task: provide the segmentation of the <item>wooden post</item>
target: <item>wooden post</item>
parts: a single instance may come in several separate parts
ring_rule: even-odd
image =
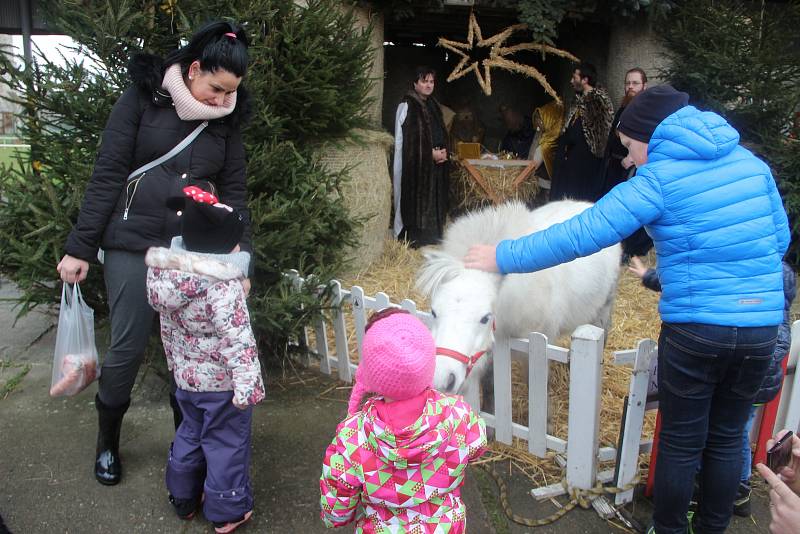
[[[617,487],[621,488],[633,480],[637,473],[642,429],[646,406],[651,358],[655,356],[657,345],[655,341],[648,339],[639,341],[636,354],[626,409],[626,416],[623,422],[623,438],[619,458],[617,482]],[[615,504],[617,505],[629,502],[633,499],[633,489],[617,494],[615,498]]]
[[[512,409],[511,374],[511,357],[510,340],[506,336],[495,339],[493,350],[494,366],[495,421],[496,441],[510,445],[512,442]]]
[[[476,386],[478,387],[468,388],[463,392],[463,397],[465,401],[469,404],[472,409],[478,413],[480,413],[481,407],[480,389],[480,385]],[[487,426],[492,426],[487,420]]]
[[[602,371],[604,336],[604,331],[596,326],[582,325],[576,329],[572,336],[570,359],[569,409],[566,476],[568,485],[573,488],[588,489],[593,487],[596,479],[600,406],[602,390]]]
[[[342,308],[344,301],[344,297],[340,282],[334,279],[333,284],[334,299],[333,302],[333,319],[337,359],[337,364],[339,379],[348,383],[352,383],[352,375],[350,366],[346,327]]]
[[[796,363],[792,383],[792,387],[789,393],[788,404],[785,419],[782,426],[795,432],[800,431],[800,373]]]
[[[316,341],[316,345],[315,349],[320,358],[320,371],[324,374],[329,376],[331,373],[331,367],[329,357],[329,351],[327,337],[327,329],[323,318],[321,316],[314,321],[314,329]]]
[[[547,337],[540,333],[530,333],[529,338],[529,387],[528,404],[529,418],[528,425],[529,429],[528,442],[529,452],[541,458],[545,458],[547,451],[547,442],[549,375],[549,361],[547,355]]]
[[[353,313],[355,331],[357,339],[357,348],[358,360],[359,362],[363,359],[362,350],[362,346],[365,327],[367,321],[366,316],[364,289],[359,286],[353,286],[351,289],[351,298]]]

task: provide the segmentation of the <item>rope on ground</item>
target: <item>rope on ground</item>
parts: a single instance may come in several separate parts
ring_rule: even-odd
[[[489,474],[494,480],[498,486],[500,503],[506,516],[515,523],[530,527],[544,526],[555,522],[577,506],[587,509],[591,506],[591,501],[604,494],[616,494],[628,491],[634,488],[639,481],[638,475],[629,483],[620,488],[603,486],[600,482],[594,487],[587,490],[568,487],[565,478],[561,482],[571,499],[565,506],[549,516],[537,519],[521,516],[515,513],[509,503],[507,485],[504,479],[497,473],[492,465],[486,464],[477,465]]]

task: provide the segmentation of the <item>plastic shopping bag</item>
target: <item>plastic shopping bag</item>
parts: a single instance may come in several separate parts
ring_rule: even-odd
[[[95,345],[94,324],[94,311],[84,302],[77,282],[69,290],[66,282],[63,286],[54,357],[50,393],[52,397],[75,395],[84,389],[99,376],[98,353]]]

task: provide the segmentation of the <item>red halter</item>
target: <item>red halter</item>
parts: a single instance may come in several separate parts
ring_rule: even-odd
[[[468,376],[481,357],[485,355],[488,352],[486,350],[478,351],[471,356],[467,356],[464,354],[457,351],[441,347],[436,347],[436,354],[449,357],[455,359],[461,363],[466,364],[467,368],[466,372],[466,376]]]
[[[465,378],[469,375],[473,368],[478,362],[488,351],[486,350],[477,351],[473,355],[469,356],[454,350],[442,347],[436,347],[436,355],[446,356],[454,359],[467,366]],[[492,329],[493,333],[496,329],[496,324],[493,320]]]

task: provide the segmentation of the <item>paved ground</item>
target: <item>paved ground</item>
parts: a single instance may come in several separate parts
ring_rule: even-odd
[[[94,387],[73,398],[51,399],[48,395],[55,330],[50,317],[34,312],[11,327],[14,314],[9,303],[1,301],[16,294],[11,284],[0,285],[0,413],[0,513],[14,534],[63,533],[193,533],[214,531],[202,517],[186,523],[174,517],[163,484],[165,452],[173,432],[165,382],[144,368],[134,393],[132,406],[123,424],[121,445],[125,471],[121,485],[103,488],[92,477],[96,420],[93,404]],[[243,532],[315,534],[325,532],[318,518],[318,481],[322,454],[346,408],[344,403],[317,397],[334,383],[310,372],[269,384],[268,399],[257,408],[254,414],[252,475],[256,501],[254,520]],[[509,523],[498,507],[494,482],[483,472],[472,468],[464,489],[470,532],[481,534],[550,533],[602,533],[619,531],[591,511],[575,510],[553,525],[532,529]],[[529,485],[523,478],[509,478],[511,503],[518,513],[536,517],[547,516],[555,510],[551,503],[536,504],[528,495]],[[754,516],[750,519],[736,518],[729,533],[766,532],[769,518],[763,491],[755,497]],[[632,509],[635,517],[646,524],[651,508],[647,501],[639,498]]]

